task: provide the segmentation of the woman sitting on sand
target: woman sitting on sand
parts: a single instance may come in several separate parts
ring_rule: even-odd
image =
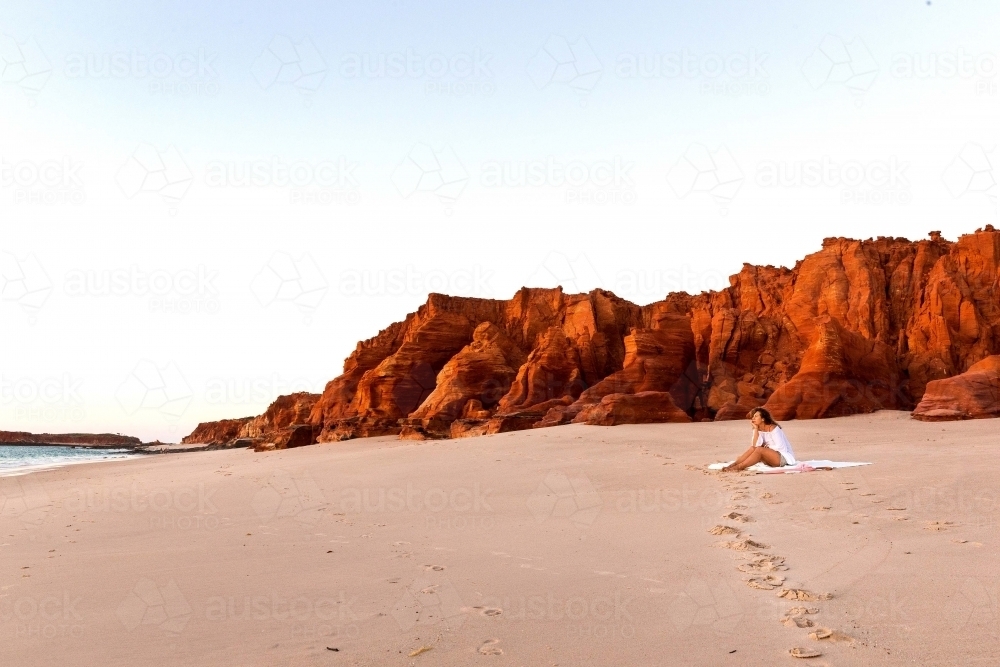
[[[740,471],[757,463],[762,462],[771,467],[778,467],[797,464],[789,442],[780,426],[775,422],[768,411],[763,408],[755,408],[750,411],[749,416],[753,429],[752,446],[735,461],[721,470],[726,471]]]

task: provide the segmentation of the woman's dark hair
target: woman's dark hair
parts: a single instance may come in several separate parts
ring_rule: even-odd
[[[755,414],[759,413],[763,420],[766,425],[771,425],[776,424],[768,410],[759,406],[758,408],[753,408],[750,412],[748,417],[752,419]]]

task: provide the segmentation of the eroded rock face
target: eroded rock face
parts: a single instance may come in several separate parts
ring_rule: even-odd
[[[586,406],[573,421],[593,425],[612,426],[622,424],[677,422],[682,423],[691,421],[690,416],[675,405],[672,395],[668,392],[656,391],[645,391],[636,393],[617,393],[604,395],[599,403]]]
[[[300,392],[295,394],[280,396],[260,416],[224,420],[199,424],[193,432],[181,441],[186,444],[208,444],[221,445],[248,438],[253,443],[271,442],[279,449],[306,444],[312,444],[315,440],[310,418],[313,409],[320,396],[306,392]],[[302,433],[292,439],[292,429],[307,424],[309,436],[304,443]]]
[[[993,355],[973,365],[965,373],[946,379],[930,381],[920,402],[912,414],[914,418],[925,421],[936,421],[995,417],[1000,416],[1000,355]]]
[[[228,443],[239,438],[241,429],[255,417],[244,417],[246,418],[227,419],[211,422],[199,423],[193,432],[181,439],[183,444],[207,444],[220,445]]]
[[[986,357],[1000,353],[1000,233],[989,227],[950,243],[935,232],[922,241],[883,237],[861,241],[833,237],[791,269],[745,265],[725,289],[694,295],[675,293],[641,308],[604,290],[568,295],[560,289],[523,288],[508,301],[431,295],[420,309],[361,344],[345,362],[343,374],[329,382],[304,421],[316,441],[323,442],[373,435],[399,434],[407,438],[463,437],[571,422],[602,423],[744,418],[750,408],[765,405],[780,419],[829,417],[888,409],[911,409],[925,394],[939,402],[950,385],[935,382],[958,376]],[[195,434],[249,434],[260,417],[238,424],[200,425]],[[981,413],[982,389],[966,387],[954,409]]]
[[[694,360],[694,341],[690,316],[668,313],[657,318],[654,329],[634,329],[624,339],[625,355],[623,361],[623,368],[584,390],[571,405],[558,405],[549,409],[542,421],[535,426],[549,426],[572,421],[591,423],[588,409],[604,402],[605,398],[612,395],[618,397],[605,405],[624,401],[622,397],[640,393],[664,393],[672,396],[670,402],[673,411],[686,415],[683,411],[691,409],[701,381]],[[630,413],[636,415],[634,423],[665,420],[643,417],[636,412],[643,405],[654,406],[658,414],[664,410],[662,397],[656,402],[649,399],[645,402],[628,402]]]
[[[451,423],[460,418],[475,419],[489,418],[500,401],[507,393],[517,373],[528,357],[505,332],[491,322],[482,322],[473,332],[472,341],[448,361],[437,375],[435,387],[418,408],[404,420],[402,438],[450,437]]]
[[[764,405],[776,420],[832,417],[871,412],[882,409],[899,409],[906,406],[908,399],[892,349],[886,344],[846,329],[832,316],[822,316],[815,324],[812,344],[805,351],[798,373],[775,390]]]

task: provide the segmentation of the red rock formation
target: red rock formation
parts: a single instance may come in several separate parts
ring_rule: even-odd
[[[1000,355],[992,355],[973,365],[964,373],[953,377],[929,382],[925,393],[912,414],[914,418],[925,421],[933,421],[995,417],[1000,416]]]
[[[766,405],[780,418],[814,418],[891,409],[911,409],[931,382],[957,375],[1000,348],[1000,233],[989,227],[950,243],[935,232],[922,241],[880,237],[866,242],[833,237],[791,269],[745,265],[724,290],[694,295],[676,293],[648,306],[638,307],[604,290],[568,295],[557,289],[523,288],[508,301],[430,295],[425,306],[360,345],[346,361],[343,374],[330,382],[304,422],[319,442],[371,435],[402,433],[407,438],[459,437],[577,421],[592,423],[683,419],[743,419],[750,407]],[[216,427],[198,426],[206,434]]]
[[[448,361],[437,376],[435,388],[415,411],[404,422],[402,437],[445,437],[450,435],[452,421],[461,418],[489,418],[492,410],[507,393],[515,376],[526,360],[526,354],[499,328],[491,322],[483,322],[473,331],[472,341]]]
[[[310,419],[312,411],[320,396],[306,391],[278,397],[263,414],[258,416],[202,423],[189,435],[182,439],[183,444],[210,444],[219,445],[228,444],[238,440],[247,440],[247,445],[266,442],[274,445],[272,449],[280,449],[311,444],[315,439]],[[302,426],[306,427],[308,431],[302,431]]]
[[[894,353],[886,344],[847,330],[833,317],[826,315],[816,321],[813,343],[804,353],[799,372],[787,382],[778,387],[764,405],[777,420],[821,418],[871,412],[881,409],[899,409],[907,400],[901,392],[902,385]]]
[[[181,439],[183,444],[207,444],[220,445],[228,443],[239,438],[242,427],[255,418],[245,417],[234,419],[225,419],[217,421],[199,423],[193,432]]]
[[[401,433],[410,438],[457,435],[451,425],[460,418],[471,432],[495,432],[532,426],[552,405],[571,403],[585,387],[620,369],[624,353],[623,335],[640,319],[640,308],[599,289],[591,294],[565,295],[561,289],[523,289],[508,301],[452,297],[432,293],[420,310],[360,345],[345,364],[345,374],[328,384],[310,419],[321,430],[318,439],[323,442],[355,437]],[[473,333],[483,324],[493,324],[494,351],[486,351],[483,342],[474,343]],[[490,380],[473,378],[484,373],[494,361],[498,374]],[[470,400],[480,401],[474,415],[465,410]]]
[[[677,415],[683,415],[685,421],[691,420],[684,411],[691,407],[700,382],[694,362],[694,342],[690,316],[668,313],[659,313],[652,329],[634,329],[624,339],[625,355],[622,369],[601,380],[581,393],[578,399],[569,405],[561,405],[551,408],[536,426],[549,426],[570,421],[598,423],[589,419],[608,420],[588,408],[601,404],[605,406],[604,412],[615,413],[614,403],[634,394],[643,393],[657,393],[665,396],[647,397],[645,402],[628,401],[627,414],[633,414],[642,405],[648,405],[658,414],[670,413],[675,417],[669,421],[677,421]],[[633,422],[660,421],[665,420],[636,416]],[[666,401],[670,401],[670,407],[664,407]]]
[[[644,391],[636,393],[617,393],[604,395],[599,403],[587,406],[579,414],[574,421],[594,425],[612,426],[620,424],[628,424],[674,422],[691,422],[690,417],[676,406],[670,392]]]

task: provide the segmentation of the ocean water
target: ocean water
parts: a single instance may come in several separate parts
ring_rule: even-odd
[[[37,470],[47,469],[75,464],[106,460],[130,458],[138,455],[126,449],[94,449],[59,446],[18,446],[0,445],[0,476],[6,476],[23,474]]]

